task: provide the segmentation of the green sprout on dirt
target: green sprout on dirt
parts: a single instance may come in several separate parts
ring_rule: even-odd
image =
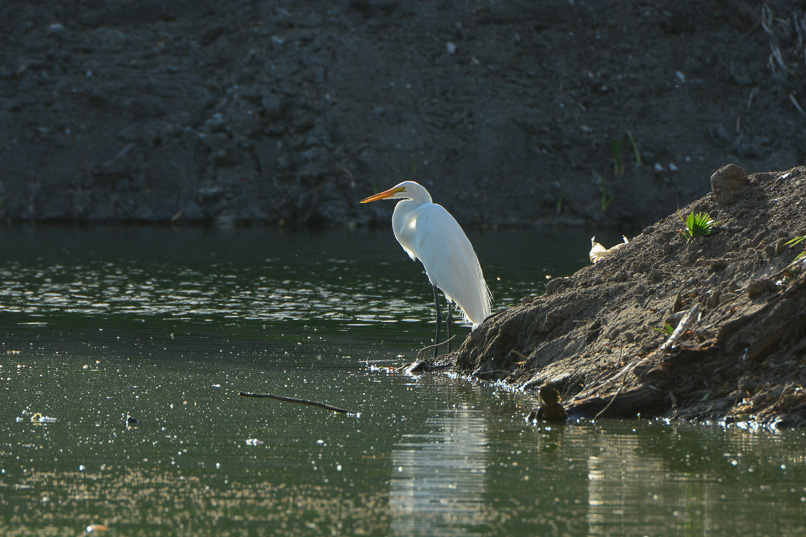
[[[703,212],[697,213],[691,213],[685,220],[678,211],[678,216],[685,225],[685,229],[679,230],[688,242],[695,238],[709,235],[713,232],[713,228],[719,223],[713,220],[708,214]]]
[[[602,212],[604,213],[615,198],[614,194],[608,197],[606,189],[606,180],[602,177],[600,182],[601,198],[601,204]]]
[[[642,160],[637,144],[633,135],[630,130],[626,132],[630,141],[635,158],[637,164],[640,165],[642,164]]]
[[[611,146],[613,154],[614,160],[614,172],[617,177],[623,177],[625,169],[622,159],[620,141],[616,138],[611,138]]]
[[[653,328],[657,331],[667,335],[671,335],[674,331],[675,329],[672,325],[668,324],[665,324],[663,328],[654,327],[656,328]]]
[[[802,236],[796,237],[785,243],[785,245],[792,247],[796,246],[802,242],[806,241],[806,235]],[[806,249],[794,258],[791,264],[794,264],[805,257],[806,257]]]

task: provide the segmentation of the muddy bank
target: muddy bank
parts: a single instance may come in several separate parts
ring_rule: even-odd
[[[457,370],[481,379],[502,381],[530,392],[558,393],[562,407],[569,416],[658,416],[683,419],[737,421],[782,427],[803,426],[806,416],[806,259],[792,264],[805,245],[791,247],[784,243],[806,232],[806,167],[747,176],[743,169],[734,166],[718,171],[711,180],[715,191],[680,209],[681,214],[705,212],[719,222],[713,234],[688,240],[678,231],[684,227],[678,214],[672,214],[649,227],[616,252],[566,278],[551,280],[544,296],[525,298],[520,305],[493,315],[468,337],[458,352],[448,356]],[[666,330],[683,324],[672,343]]]
[[[538,222],[645,225],[708,192],[700,179],[727,161],[739,163],[750,171],[788,168],[803,163],[806,81],[802,64],[801,1],[771,0],[758,5],[739,0],[661,2],[585,1],[440,2],[381,0],[343,0],[326,2],[77,0],[50,2],[7,0],[0,7],[0,217],[7,220],[87,222],[202,222],[319,225],[387,225],[391,207],[359,208],[357,200],[407,178],[421,182],[467,226],[520,225]]]

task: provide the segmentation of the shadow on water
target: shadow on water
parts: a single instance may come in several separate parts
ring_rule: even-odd
[[[0,401],[0,535],[70,535],[106,525],[110,535],[541,535],[803,535],[806,494],[805,436],[796,432],[774,434],[657,423],[608,421],[593,425],[527,425],[523,420],[533,403],[529,395],[442,376],[411,378],[397,371],[432,335],[431,291],[420,266],[409,261],[389,232],[331,231],[315,234],[278,233],[267,229],[10,228],[0,229]],[[587,262],[590,234],[524,231],[471,233],[499,308],[543,291],[547,275],[565,275]],[[359,412],[347,417],[311,407],[238,397],[240,391],[272,393],[328,403]]]

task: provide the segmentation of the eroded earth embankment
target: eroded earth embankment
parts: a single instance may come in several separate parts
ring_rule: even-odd
[[[730,164],[712,175],[712,192],[646,229],[624,246],[594,265],[583,268],[570,277],[551,280],[543,297],[526,297],[521,304],[493,315],[468,337],[458,352],[449,356],[458,369],[480,379],[499,380],[542,395],[550,416],[552,395],[558,395],[561,408],[570,416],[659,416],[688,419],[738,421],[783,427],[806,424],[806,260],[795,258],[804,251],[803,243],[788,246],[787,241],[806,234],[806,167],[747,176],[742,168]],[[711,235],[688,240],[680,231],[684,226],[681,216],[705,211],[719,223]],[[668,330],[684,323],[671,342]]]

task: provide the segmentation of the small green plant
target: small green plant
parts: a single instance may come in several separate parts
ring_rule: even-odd
[[[656,328],[653,328],[657,331],[658,331],[667,335],[671,335],[674,331],[675,329],[672,325],[668,324],[665,324],[663,328],[654,327]]]
[[[606,184],[606,180],[602,177],[600,181],[601,199],[601,205],[603,213],[607,210],[608,206],[611,204],[615,197],[614,194],[607,197]]]
[[[559,215],[562,211],[564,199],[562,195],[563,194],[559,194],[556,203],[556,211]]]
[[[709,235],[713,232],[713,228],[719,223],[713,220],[708,214],[703,212],[699,213],[691,213],[685,220],[678,211],[678,216],[685,225],[685,229],[679,230],[688,242],[695,238]]]
[[[642,161],[638,147],[634,137],[630,130],[626,132],[630,141],[635,158],[637,164],[640,165],[642,164]]]
[[[806,241],[806,235],[802,236],[796,237],[785,243],[786,246],[794,247],[802,242]],[[806,256],[806,249],[794,258],[791,264],[795,263]]]
[[[620,143],[617,138],[611,138],[611,146],[613,154],[614,160],[614,172],[617,177],[622,177],[624,174],[624,165],[622,159]]]

